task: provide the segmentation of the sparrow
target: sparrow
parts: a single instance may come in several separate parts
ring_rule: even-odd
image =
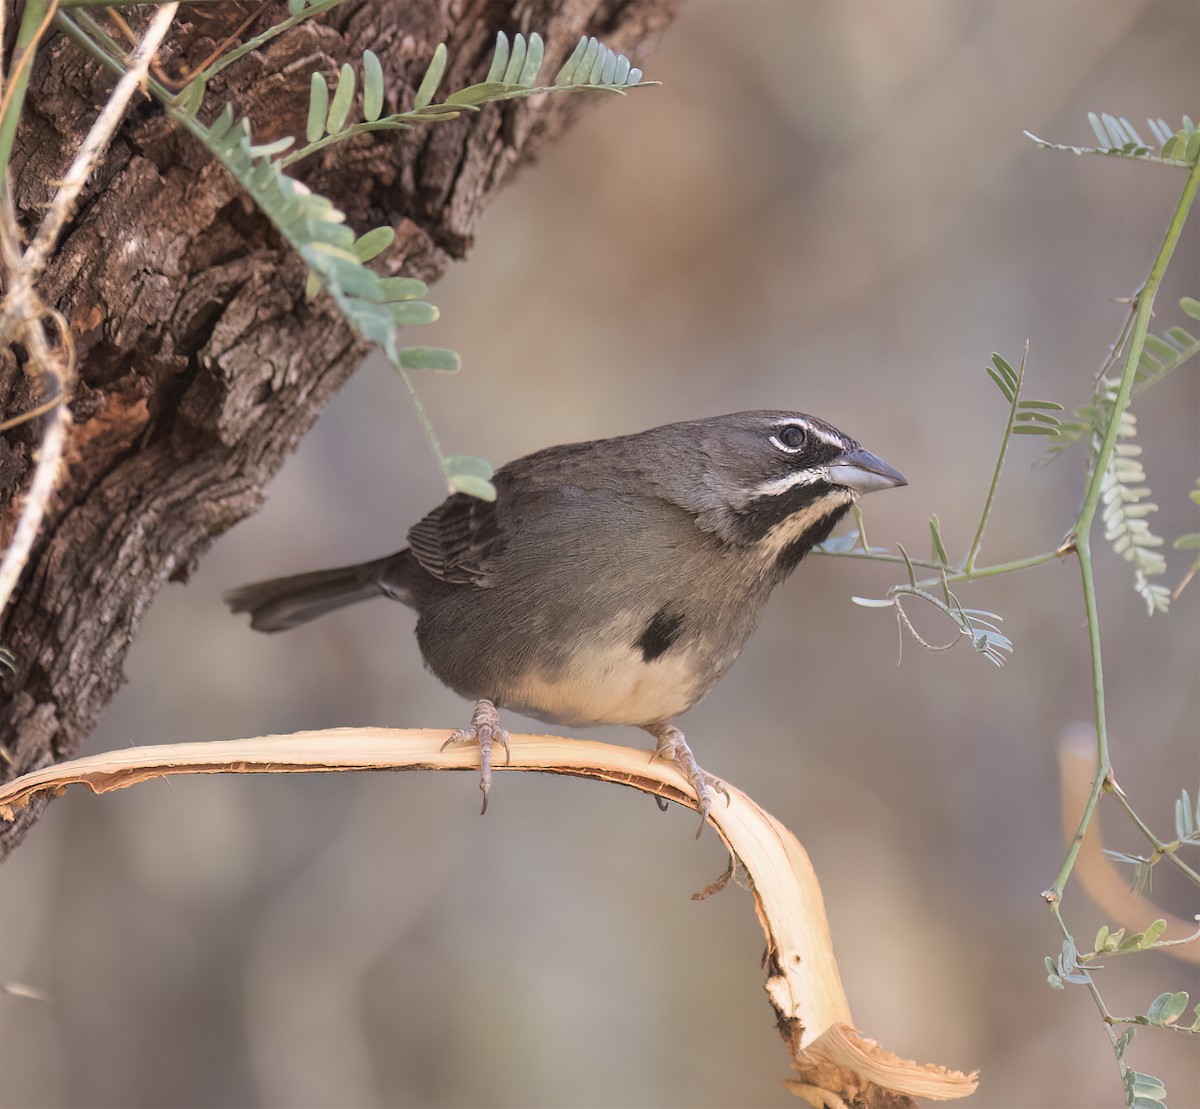
[[[862,494],[907,484],[901,473],[832,425],[810,415],[784,411],[749,411],[675,423],[613,438],[549,447],[511,462],[496,471],[494,502],[455,492],[409,530],[407,548],[377,560],[245,585],[224,596],[233,613],[249,612],[252,628],[266,633],[287,630],[343,606],[382,595],[417,611],[416,636],[426,665],[445,685],[477,703],[469,727],[454,732],[446,743],[479,745],[484,812],[487,808],[493,746],[509,747],[497,710],[507,708],[559,726],[630,725],[646,730],[657,741],[654,756],[676,763],[696,794],[702,830],[720,782],[701,769],[675,720],[709,691],[732,666],[751,634],[770,594],[833,529]]]

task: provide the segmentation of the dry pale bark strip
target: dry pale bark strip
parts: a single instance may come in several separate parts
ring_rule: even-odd
[[[965,1096],[976,1088],[976,1076],[901,1059],[855,1031],[834,955],[820,887],[806,852],[793,835],[742,792],[729,786],[729,804],[717,802],[709,819],[737,864],[745,869],[767,943],[767,992],[797,1075],[787,1087],[813,1105],[904,1105],[910,1097],[947,1099]],[[478,751],[461,746],[443,750],[445,731],[354,728],[240,740],[153,746],[118,750],[36,770],[0,788],[0,816],[9,821],[34,798],[79,782],[99,794],[170,774],[255,773],[295,773],[360,770],[477,770]],[[564,773],[627,785],[694,808],[695,802],[679,769],[638,749],[553,736],[513,735],[510,766],[501,762],[495,769]]]
[[[79,371],[69,410],[0,433],[0,547],[11,544],[50,419],[62,444],[61,468],[42,445],[43,471],[62,471],[9,607],[0,614],[0,644],[13,652],[15,673],[0,673],[0,780],[71,756],[123,680],[123,659],[149,605],[166,581],[184,579],[213,539],[260,506],[263,488],[365,354],[326,299],[304,299],[305,267],[202,148],[172,127],[156,103],[140,96],[90,180],[36,291],[70,323]],[[672,16],[678,0],[357,0],[292,30],[211,80],[203,119],[231,100],[254,121],[256,140],[304,133],[310,72],[334,73],[369,47],[383,63],[387,105],[408,105],[437,44],[447,42],[449,61],[442,88],[465,87],[485,74],[497,32],[537,31],[547,38],[549,68],[586,33],[644,63],[647,42]],[[515,171],[561,134],[586,103],[612,110],[637,110],[633,98],[571,96],[514,102],[410,133],[363,136],[298,164],[295,172],[344,211],[356,231],[387,224],[398,231],[383,268],[432,282],[469,250],[479,216]],[[34,228],[116,81],[60,36],[39,49],[10,169],[16,210],[27,228]],[[246,38],[283,16],[283,4],[231,3],[183,7],[159,57],[167,74],[185,74],[252,15]],[[47,399],[39,381],[5,348],[0,351],[0,417],[30,411]],[[15,845],[43,806],[38,802],[0,830],[0,858]]]

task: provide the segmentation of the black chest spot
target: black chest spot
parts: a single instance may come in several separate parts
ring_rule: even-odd
[[[683,624],[683,616],[664,608],[655,613],[634,645],[642,651],[644,662],[651,662],[665,653],[678,640]]]

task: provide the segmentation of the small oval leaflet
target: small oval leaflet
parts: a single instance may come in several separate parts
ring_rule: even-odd
[[[355,70],[348,62],[341,66],[337,87],[331,102],[326,125],[327,131],[331,134],[335,134],[341,130],[345,124],[354,96],[356,84]]]
[[[405,369],[448,373],[457,372],[461,369],[461,358],[455,351],[443,348],[423,347],[411,347],[400,350],[400,363]]]
[[[389,302],[387,306],[396,324],[401,326],[410,325],[421,325],[435,322],[439,316],[439,310],[433,305],[423,301],[407,301]]]
[[[440,43],[436,49],[430,64],[417,91],[414,101],[414,109],[421,109],[430,104],[440,82],[447,62],[447,51],[445,43]]]
[[[377,55],[367,48],[363,55],[363,119],[370,123],[378,120],[382,112],[384,92],[384,81],[382,67]]]
[[[488,480],[493,476],[494,470],[491,464],[485,459],[474,456],[453,455],[447,458],[444,463],[448,473],[459,476],[471,476],[484,480]]]
[[[449,476],[450,487],[455,492],[463,493],[485,501],[495,501],[497,492],[491,482],[473,475],[455,474]]]
[[[370,261],[391,246],[395,239],[395,230],[389,226],[381,226],[368,231],[356,239],[352,250],[360,262]]]
[[[385,302],[417,299],[425,296],[428,292],[428,286],[418,279],[400,276],[379,279],[378,284],[382,298]]]
[[[311,74],[309,111],[306,128],[306,140],[311,143],[320,139],[323,135],[329,108],[329,100],[328,87],[323,76],[318,71]]]

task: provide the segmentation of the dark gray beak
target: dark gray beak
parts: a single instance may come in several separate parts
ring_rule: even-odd
[[[893,487],[906,485],[907,481],[901,473],[869,451],[860,446],[842,455],[827,467],[829,481],[862,494]]]

